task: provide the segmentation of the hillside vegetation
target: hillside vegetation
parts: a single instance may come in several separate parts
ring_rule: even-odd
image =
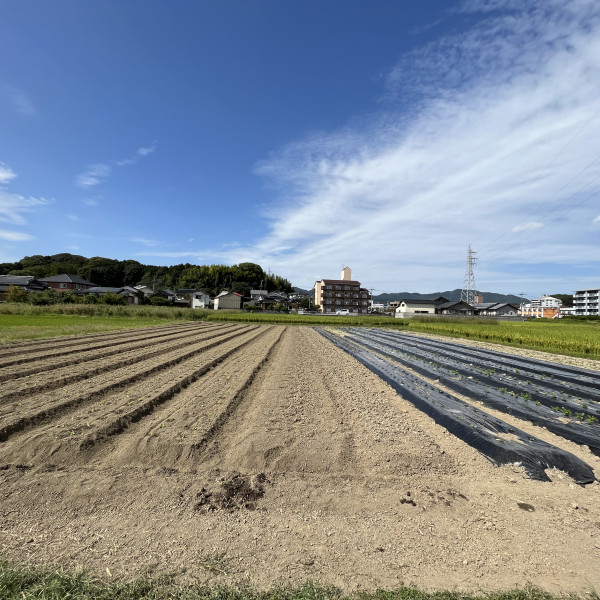
[[[293,288],[290,282],[281,276],[265,272],[260,265],[247,262],[232,266],[222,265],[193,265],[189,263],[167,266],[145,265],[134,260],[121,261],[102,257],[87,257],[66,253],[47,256],[37,255],[26,257],[15,263],[0,263],[0,275],[31,275],[37,278],[48,277],[64,273],[76,275],[99,286],[146,285],[157,291],[164,289],[204,289],[215,296],[225,288],[245,294],[251,289],[265,289],[269,291],[291,292]]]

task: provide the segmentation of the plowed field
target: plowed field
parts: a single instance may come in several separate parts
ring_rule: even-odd
[[[346,591],[413,584],[423,588],[498,589],[533,583],[551,591],[583,592],[600,586],[600,484],[576,485],[564,472],[548,470],[549,482],[533,480],[517,465],[497,467],[421,412],[359,362],[311,328],[255,325],[193,323],[67,339],[38,341],[0,348],[0,552],[11,559],[67,567],[82,566],[100,575],[131,578],[141,573],[173,573],[182,581],[248,582],[262,588],[311,580],[339,586]],[[600,475],[600,459],[586,448],[508,413],[499,417],[526,434],[574,454]]]

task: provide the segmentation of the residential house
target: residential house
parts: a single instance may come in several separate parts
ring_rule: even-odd
[[[149,298],[155,294],[154,290],[148,286],[144,285],[135,285],[134,289],[142,293],[145,298]]]
[[[225,290],[216,296],[214,300],[214,310],[225,309],[241,309],[242,300],[243,298],[241,294],[234,292],[230,292]]]
[[[4,296],[11,286],[17,287],[27,292],[37,292],[51,289],[49,285],[33,276],[27,276],[0,275],[0,299]]]
[[[589,289],[587,290],[580,290],[576,291],[573,297],[573,306],[575,309],[575,316],[600,316],[600,305],[599,303],[600,289]]]
[[[190,288],[188,289],[177,289],[174,293],[174,297],[170,298],[174,305],[179,307],[186,308],[191,307],[192,299],[192,294],[197,290]]]
[[[139,292],[135,288],[128,286],[119,287],[99,286],[94,287],[83,290],[76,290],[77,295],[85,295],[92,294],[99,297],[107,293],[111,293],[120,296],[125,297],[128,304],[139,304]]]
[[[331,279],[325,279],[315,282],[314,291],[314,304],[320,306],[320,312],[326,314],[334,314],[338,311],[347,309],[350,314],[367,314],[372,300],[371,294],[368,289],[362,288],[360,282],[352,279],[351,269],[347,267],[342,270],[341,277],[339,280]]]
[[[493,303],[474,302],[473,304],[479,316],[492,316],[496,317],[501,316],[519,316],[519,307],[517,304],[507,303]]]
[[[88,281],[76,275],[70,274],[62,274],[38,279],[48,284],[53,290],[58,291],[79,290],[83,290],[96,287],[96,284]]]
[[[192,309],[197,309],[199,308],[206,309],[210,308],[211,304],[211,299],[210,294],[203,290],[196,290],[191,293],[191,301],[190,299]]]
[[[474,306],[463,301],[459,301],[455,302],[447,302],[440,304],[436,305],[436,313],[438,314],[450,316],[450,315],[469,316],[473,316],[476,314],[476,310]]]
[[[398,305],[395,311],[395,318],[404,318],[419,315],[432,315],[437,313],[437,308],[442,305],[448,303],[448,300],[442,297],[434,299],[407,299],[398,301]]]
[[[275,305],[284,305],[286,308],[289,307],[290,299],[286,293],[282,292],[273,291],[263,296],[258,297],[254,302],[254,304],[260,306],[264,310],[272,310]]]
[[[255,301],[262,297],[266,297],[267,296],[269,292],[267,290],[255,289],[251,289],[250,292],[250,297],[251,301]]]

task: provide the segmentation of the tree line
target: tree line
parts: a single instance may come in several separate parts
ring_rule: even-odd
[[[188,263],[168,266],[145,265],[134,260],[117,260],[101,257],[87,257],[66,253],[47,256],[37,255],[25,257],[15,263],[0,263],[0,274],[15,275],[28,275],[41,278],[67,273],[76,275],[99,286],[120,287],[124,286],[145,285],[156,291],[167,289],[203,289],[214,296],[225,289],[247,295],[251,289],[263,289],[269,291],[291,292],[294,288],[288,280],[280,276],[265,272],[260,265],[248,262],[230,266],[226,265],[195,265]]]

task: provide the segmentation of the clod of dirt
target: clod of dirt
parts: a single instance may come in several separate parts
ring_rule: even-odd
[[[248,475],[236,474],[220,483],[220,489],[216,491],[212,492],[204,488],[197,494],[197,501],[194,507],[196,511],[202,510],[209,512],[221,509],[231,511],[243,509],[252,510],[256,510],[256,502],[264,496],[265,491],[264,484],[268,482],[266,476],[262,473],[254,477]]]
[[[400,500],[400,504],[410,504],[413,506],[417,506],[416,502],[413,499],[409,498],[403,498]]]

